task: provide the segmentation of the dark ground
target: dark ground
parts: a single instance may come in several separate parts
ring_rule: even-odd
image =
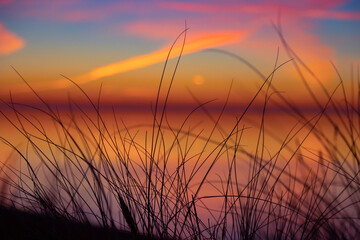
[[[135,237],[129,232],[121,231],[114,229],[105,229],[88,225],[81,224],[62,219],[49,217],[25,212],[8,208],[0,207],[0,239],[5,240],[9,239],[13,240],[20,239],[39,240],[74,239],[78,240],[85,239],[91,240],[122,239],[144,239],[144,237]]]

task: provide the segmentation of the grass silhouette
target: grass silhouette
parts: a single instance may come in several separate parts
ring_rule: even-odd
[[[15,145],[8,139],[0,137],[1,141],[13,150],[12,158],[19,158],[19,166],[15,167],[8,163],[12,159],[2,160],[1,171],[2,188],[0,198],[4,214],[1,225],[6,224],[6,219],[19,214],[41,222],[53,221],[64,229],[74,226],[85,233],[95,231],[94,239],[108,239],[126,237],[156,239],[352,239],[360,234],[359,152],[360,110],[359,95],[349,97],[339,74],[339,85],[330,91],[317,80],[327,98],[325,102],[320,100],[310,86],[301,69],[309,71],[313,78],[317,78],[288,45],[279,26],[274,26],[282,41],[290,60],[280,64],[277,57],[272,72],[267,76],[262,75],[253,65],[235,54],[217,50],[210,50],[232,57],[250,67],[263,81],[249,103],[238,115],[235,122],[229,129],[222,123],[231,91],[216,118],[206,108],[211,101],[202,103],[193,95],[197,106],[186,115],[179,126],[172,126],[168,114],[168,100],[181,56],[180,52],[168,86],[164,88],[168,59],[165,63],[152,112],[153,119],[149,132],[145,131],[143,140],[138,138],[139,127],[135,132],[124,124],[113,107],[111,124],[104,116],[101,107],[101,87],[98,99],[94,100],[78,85],[70,79],[88,101],[90,109],[69,100],[67,114],[47,102],[18,74],[41,103],[37,105],[20,104],[13,101],[1,101],[10,110],[0,112],[26,143],[25,147]],[[272,84],[275,72],[285,64],[294,64],[317,109],[316,113],[309,117],[282,95]],[[283,140],[275,137],[280,145],[275,152],[269,152],[266,145],[268,104],[275,93],[290,114],[298,120]],[[244,120],[256,101],[262,100],[256,143],[248,143],[245,134],[247,127]],[[188,124],[192,117],[201,112],[213,127],[203,132]],[[319,150],[315,151],[304,146],[310,135],[319,142]],[[222,175],[215,170],[219,165],[226,166],[226,174]],[[184,48],[187,29],[179,35],[174,44],[182,38]],[[246,150],[242,144],[254,144],[255,151]],[[330,129],[319,128],[320,123],[326,122]],[[70,237],[58,235],[59,238],[82,238],[74,235]],[[55,234],[60,231],[47,228],[49,232]],[[359,76],[357,81],[358,93],[360,88]],[[342,98],[333,97],[340,92]],[[329,137],[329,132],[334,132],[333,137]],[[345,145],[345,151],[338,146]]]

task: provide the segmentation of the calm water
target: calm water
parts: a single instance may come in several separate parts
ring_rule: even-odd
[[[260,189],[266,180],[265,186],[269,188],[261,193],[266,197],[274,183],[279,181],[274,190],[281,195],[283,191],[289,191],[289,185],[295,195],[304,192],[304,184],[315,187],[321,179],[333,186],[329,198],[343,189],[338,185],[344,177],[348,179],[356,175],[358,165],[350,150],[353,146],[353,152],[358,153],[358,137],[353,137],[355,142],[349,147],[344,140],[352,144],[351,133],[357,133],[356,127],[352,130],[342,123],[346,118],[342,118],[332,113],[327,116],[336,124],[332,125],[324,115],[320,120],[317,113],[305,113],[304,119],[285,112],[266,112],[264,116],[260,111],[248,113],[239,121],[242,111],[225,112],[219,119],[220,111],[199,109],[190,115],[191,110],[169,111],[163,116],[158,112],[154,129],[154,116],[151,111],[102,110],[100,119],[96,112],[88,108],[81,110],[62,110],[56,113],[56,121],[43,112],[22,108],[17,115],[5,109],[0,119],[1,137],[7,140],[0,144],[0,155],[3,168],[2,176],[17,181],[20,175],[23,182],[28,182],[30,174],[25,159],[30,162],[39,180],[51,189],[53,184],[58,185],[48,170],[56,166],[63,170],[71,181],[80,185],[82,174],[87,165],[80,158],[85,158],[107,176],[109,170],[103,162],[109,161],[113,164],[115,171],[125,178],[130,175],[135,176],[137,184],[146,185],[151,158],[156,163],[152,181],[161,181],[161,173],[167,172],[163,185],[154,185],[155,189],[165,185],[170,197],[175,198],[180,186],[186,186],[189,195],[197,194],[200,214],[205,218],[216,219],[224,208],[223,197],[226,191],[229,195],[249,194],[253,178],[257,177],[257,183],[251,188]],[[84,184],[79,190],[89,202],[90,207],[95,203],[86,188],[92,184]],[[128,183],[129,190],[134,186],[135,182]],[[346,191],[339,199],[350,195]],[[145,200],[137,192],[140,202]],[[225,187],[227,182],[233,187]],[[128,172],[124,173],[124,165]],[[174,185],[178,186],[175,191]]]

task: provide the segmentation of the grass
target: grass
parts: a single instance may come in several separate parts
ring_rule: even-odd
[[[70,79],[88,101],[90,109],[69,100],[67,114],[47,102],[23,79],[42,105],[31,105],[19,104],[14,101],[2,102],[9,110],[1,110],[2,117],[18,132],[25,144],[20,146],[1,136],[1,141],[12,149],[13,154],[6,160],[2,160],[1,175],[2,185],[0,198],[2,207],[20,210],[68,223],[90,226],[96,225],[108,233],[115,229],[128,231],[133,238],[168,239],[353,239],[360,234],[359,151],[360,111],[360,79],[357,75],[357,94],[348,95],[339,73],[339,84],[330,91],[318,81],[327,101],[321,101],[313,91],[305,76],[302,80],[318,110],[309,117],[281,94],[272,84],[276,71],[285,64],[294,64],[300,76],[304,76],[302,70],[311,71],[292,50],[283,36],[280,27],[276,27],[290,60],[280,64],[276,58],[273,71],[265,77],[255,67],[239,56],[227,52],[216,50],[249,66],[263,81],[247,106],[237,116],[233,125],[229,128],[222,122],[232,90],[230,86],[227,99],[216,117],[207,107],[211,102],[200,103],[194,93],[194,100],[199,105],[184,116],[181,124],[173,126],[168,113],[168,101],[181,56],[177,60],[168,88],[164,88],[168,59],[165,64],[152,113],[153,118],[150,131],[140,132],[143,126],[134,129],[127,127],[113,107],[111,121],[104,117],[104,112],[101,108],[101,87],[98,99],[92,100],[82,88]],[[269,142],[268,115],[269,103],[275,95],[279,98],[279,104],[298,121],[283,139],[275,135],[271,141],[277,141],[279,147],[273,152],[266,147]],[[261,110],[258,114],[257,138],[254,143],[246,139],[248,128],[246,118],[256,101],[257,107],[261,101]],[[209,121],[210,129],[203,130],[191,124],[191,118],[200,113]],[[317,151],[304,145],[310,137],[318,141]],[[186,29],[175,42],[184,37],[183,47],[186,37]],[[254,145],[254,151],[250,150],[243,145]],[[18,167],[10,164],[18,158]],[[118,235],[106,235],[109,239]],[[225,174],[217,169],[226,169]],[[321,128],[326,123],[327,129]]]

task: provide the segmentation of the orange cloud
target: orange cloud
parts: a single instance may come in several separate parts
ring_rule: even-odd
[[[25,41],[19,37],[15,34],[6,29],[2,23],[0,23],[0,55],[5,55],[10,54],[20,49],[25,45]]]
[[[93,70],[87,74],[90,78],[84,81],[91,81],[110,76],[121,73],[145,67],[164,61],[169,51],[169,47],[167,47],[149,54],[144,55],[128,59],[124,61],[118,62],[101,67],[97,68]],[[189,42],[187,42],[184,48],[183,54],[187,54],[202,50],[206,48],[214,47],[227,44],[236,42],[240,40],[245,35],[237,32],[231,32],[229,33],[220,33],[210,34],[198,38]],[[182,47],[180,43],[173,48],[171,58],[178,56]]]

